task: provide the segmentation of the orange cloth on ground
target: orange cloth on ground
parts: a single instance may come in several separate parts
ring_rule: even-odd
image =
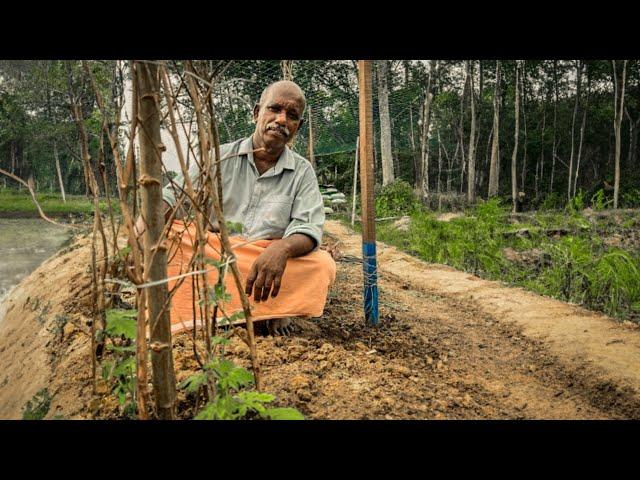
[[[309,254],[288,260],[282,279],[280,291],[276,297],[270,297],[265,301],[255,302],[253,296],[249,297],[253,320],[299,316],[304,317],[317,317],[322,315],[329,289],[335,280],[336,272],[336,265],[330,254],[322,250],[315,250]],[[197,237],[195,226],[191,225],[186,230],[183,222],[175,221],[169,234],[168,271],[168,278],[187,273],[190,261],[194,253],[194,244]],[[171,303],[171,326],[173,333],[193,328],[193,275],[184,278],[174,294]],[[273,242],[279,240],[258,240],[248,243],[243,237],[229,237],[242,279],[243,289],[252,265],[258,256]],[[231,294],[231,301],[223,304],[224,311],[229,316],[242,310],[242,304],[230,269],[228,269],[225,279],[226,292]],[[219,261],[220,243],[218,235],[209,232],[205,249],[206,258]],[[210,265],[206,266],[213,269],[207,273],[208,286],[213,287],[217,281],[218,275],[217,269]],[[197,296],[195,300],[197,326],[203,326],[199,316],[198,300]],[[179,280],[171,280],[168,285],[170,291]],[[218,319],[223,315],[219,312]]]

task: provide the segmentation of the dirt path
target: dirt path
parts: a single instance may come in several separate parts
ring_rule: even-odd
[[[382,315],[400,322],[408,333],[394,343],[409,342],[403,352],[407,367],[423,375],[431,370],[450,388],[454,408],[458,402],[456,390],[467,393],[473,402],[475,392],[484,408],[475,409],[479,417],[540,418],[599,418],[640,417],[640,331],[584,309],[515,288],[507,287],[440,265],[430,265],[379,242],[378,249]],[[337,222],[327,222],[326,232],[340,241],[340,248],[347,255],[360,257],[361,239]],[[448,408],[442,415],[458,417],[457,409]],[[449,400],[444,397],[443,402],[451,407]],[[428,383],[434,375],[425,375]]]
[[[326,244],[338,242],[344,257],[338,263],[337,281],[330,294],[323,317],[300,323],[299,331],[291,337],[257,337],[265,390],[276,395],[280,406],[295,406],[310,419],[401,419],[640,418],[640,374],[634,366],[640,364],[640,331],[600,315],[438,265],[429,265],[379,243],[380,326],[365,328],[362,312],[362,272],[359,237],[337,222],[326,222]],[[0,383],[0,418],[20,418],[20,407],[39,389],[47,386],[54,397],[48,418],[58,414],[65,418],[116,418],[119,412],[113,396],[102,390],[98,396],[91,395],[86,298],[88,246],[86,239],[41,265],[12,295],[4,325],[0,325],[0,364],[8,366]],[[174,341],[175,366],[178,382],[195,372],[190,333],[177,335]],[[234,337],[227,356],[248,368],[248,349]],[[185,418],[192,417],[193,400],[179,392],[179,409]],[[41,306],[45,297],[52,303],[45,315]],[[68,317],[62,329],[55,327],[62,314]],[[55,284],[42,288],[49,278]]]

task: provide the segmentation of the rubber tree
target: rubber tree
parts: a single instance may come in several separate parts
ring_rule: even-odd
[[[615,115],[614,120],[615,142],[615,147],[614,166],[615,170],[614,175],[614,209],[618,208],[620,173],[621,139],[621,126],[624,109],[624,101],[626,77],[627,60],[622,60],[622,71],[620,76],[619,72],[620,66],[620,61],[612,60],[613,69],[614,91],[614,97]]]
[[[520,64],[516,59],[515,78],[515,94],[514,98],[515,110],[515,114],[514,145],[512,154],[511,165],[512,203],[512,212],[516,214],[517,210],[518,191],[517,184],[517,159],[519,135],[519,124],[520,88]]]
[[[389,60],[378,60],[376,63],[377,69],[378,91],[379,114],[380,124],[380,143],[382,170],[382,180],[383,186],[388,184],[394,181],[394,173],[392,153],[391,123],[389,105],[389,88],[388,84],[389,68]]]
[[[431,121],[431,107],[434,97],[433,90],[433,86],[437,79],[438,63],[436,60],[430,60],[429,65],[429,71],[425,94],[425,99],[422,111],[422,124],[420,140],[421,144],[421,158],[419,182],[418,182],[422,198],[428,197],[429,192],[429,156],[430,152],[429,143],[429,133]]]
[[[500,84],[501,80],[500,71],[500,63],[499,59],[496,63],[496,79],[493,102],[493,108],[494,112],[493,119],[493,131],[491,155],[489,174],[488,197],[493,197],[497,195],[499,183],[499,128],[500,90]]]
[[[578,115],[579,106],[581,94],[581,87],[582,65],[581,60],[577,60],[576,67],[576,91],[574,107],[572,119],[571,136],[571,146],[568,173],[567,200],[571,200],[572,196],[573,175],[574,157],[575,131],[576,119]]]
[[[475,202],[476,193],[475,190],[475,136],[476,125],[475,104],[475,99],[472,64],[470,60],[466,60],[467,72],[470,83],[470,104],[471,124],[469,142],[468,172],[467,193],[468,202],[472,203]]]

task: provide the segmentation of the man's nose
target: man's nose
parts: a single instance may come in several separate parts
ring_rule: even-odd
[[[286,111],[283,110],[279,112],[276,117],[276,122],[281,125],[285,125],[286,123]]]

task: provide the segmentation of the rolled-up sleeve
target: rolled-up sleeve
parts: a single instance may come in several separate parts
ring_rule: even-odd
[[[322,243],[322,237],[323,227],[325,220],[324,205],[322,196],[317,181],[315,173],[310,166],[304,173],[301,179],[299,187],[292,206],[291,217],[291,221],[285,231],[283,239],[295,233],[299,233],[304,234],[312,238],[316,242],[315,249]]]

